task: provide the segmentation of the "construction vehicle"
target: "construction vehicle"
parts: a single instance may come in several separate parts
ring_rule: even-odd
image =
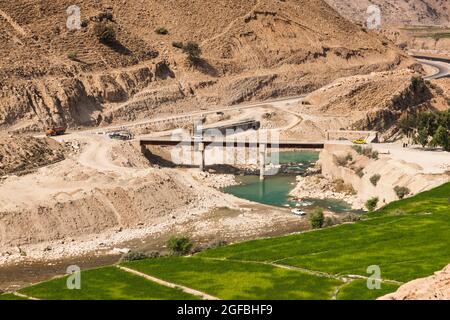
[[[46,133],[46,134],[48,137],[55,136],[64,135],[66,132],[67,128],[63,126],[59,127],[55,127],[47,128]]]
[[[368,143],[364,140],[362,139],[361,139],[357,140],[354,140],[353,143],[357,145],[364,145]]]

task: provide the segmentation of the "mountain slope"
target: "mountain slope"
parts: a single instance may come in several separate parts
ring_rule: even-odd
[[[119,0],[105,1],[79,0],[83,25],[80,30],[71,31],[66,28],[67,8],[74,3],[69,0],[18,0],[13,2],[0,0],[0,28],[3,45],[0,49],[0,128],[12,130],[39,130],[44,126],[56,123],[65,123],[72,127],[101,125],[123,120],[129,121],[158,114],[193,110],[203,105],[225,104],[309,92],[340,77],[386,70],[409,65],[413,62],[384,40],[342,18],[322,0],[250,1],[225,0],[205,2],[201,0],[128,0],[126,6]],[[194,41],[201,45],[203,57],[195,66],[187,63],[185,54],[172,43]],[[116,42],[108,44],[100,42],[96,34],[97,26],[102,23],[111,24],[116,31]],[[167,28],[168,34],[162,35],[155,32],[158,27]]]
[[[446,24],[450,23],[450,0],[326,0],[329,4],[345,17],[349,19],[361,22],[366,22],[368,15],[367,10],[370,5],[378,5],[382,12],[382,23],[390,25],[417,24]]]

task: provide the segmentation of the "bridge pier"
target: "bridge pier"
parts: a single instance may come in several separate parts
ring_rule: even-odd
[[[201,172],[205,171],[205,143],[202,142],[198,144],[198,150],[200,153],[200,161],[199,168]]]
[[[141,154],[145,156],[147,151],[147,149],[145,145],[141,144],[140,146],[141,150]]]
[[[260,179],[262,182],[265,178],[266,160],[267,149],[267,145],[263,144],[261,144],[259,150],[259,154],[260,172]]]

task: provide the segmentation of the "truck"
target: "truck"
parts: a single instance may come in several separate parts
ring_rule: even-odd
[[[117,132],[112,132],[108,134],[109,138],[114,140],[118,140],[125,141],[131,140],[133,139],[133,135],[129,132],[125,131],[121,131]]]
[[[47,136],[49,137],[63,135],[66,133],[67,128],[63,126],[59,126],[61,127],[53,127],[47,128],[46,133]]]

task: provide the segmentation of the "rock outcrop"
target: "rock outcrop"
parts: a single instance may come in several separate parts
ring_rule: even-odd
[[[359,154],[349,146],[329,145],[321,152],[319,163],[321,164],[323,176],[332,181],[340,179],[346,184],[351,185],[356,192],[358,200],[353,205],[358,208],[365,208],[366,201],[372,198],[378,198],[378,208],[392,202],[400,199],[394,187],[403,187],[408,188],[409,192],[407,196],[411,196],[426,191],[443,184],[449,181],[450,177],[446,174],[444,167],[439,173],[436,171],[427,170],[421,166],[413,159],[407,162],[397,155],[384,154],[380,154],[378,159],[371,159],[365,156]],[[370,179],[376,175],[380,175],[380,179],[374,184]],[[411,157],[420,156],[424,157],[426,155],[415,154],[411,150]],[[344,164],[341,159],[349,159]],[[448,159],[444,154],[444,161]]]
[[[433,276],[412,281],[400,287],[397,292],[379,298],[379,300],[450,300],[450,265],[440,271],[435,273]]]

